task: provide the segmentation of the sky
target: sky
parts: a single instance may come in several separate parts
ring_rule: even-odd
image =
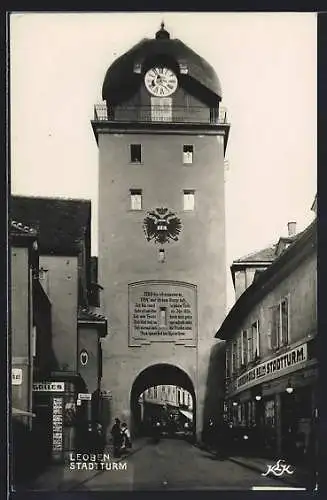
[[[92,200],[92,253],[97,255],[97,198],[98,150],[91,126],[94,104],[101,102],[101,93],[104,76],[111,63],[144,37],[153,38],[163,19],[172,38],[179,38],[213,66],[221,82],[223,94],[222,105],[227,108],[231,129],[226,155],[225,183],[226,195],[226,243],[227,267],[235,259],[276,242],[280,236],[287,234],[287,221],[296,221],[299,232],[313,220],[311,208],[316,193],[317,119],[317,62],[316,33],[317,17],[315,13],[87,13],[20,13],[11,14],[10,23],[11,194],[42,196],[60,196]],[[231,280],[228,272],[229,304],[232,300]]]

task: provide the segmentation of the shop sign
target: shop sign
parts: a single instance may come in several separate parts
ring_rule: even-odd
[[[38,383],[33,383],[33,391],[38,392],[64,392],[64,382],[36,382]]]
[[[53,398],[53,431],[52,435],[53,437],[52,444],[52,448],[54,452],[62,451],[63,443],[63,397]]]
[[[78,395],[78,399],[82,400],[86,400],[91,401],[92,399],[92,394],[88,393],[79,393]]]
[[[283,354],[258,365],[237,378],[233,386],[233,390],[245,389],[246,388],[267,379],[275,378],[276,375],[282,375],[286,371],[293,368],[307,360],[308,356],[307,351],[307,342]]]
[[[23,375],[22,369],[18,368],[13,368],[12,371],[12,385],[22,385]]]

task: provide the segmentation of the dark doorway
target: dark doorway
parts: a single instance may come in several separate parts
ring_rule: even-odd
[[[154,416],[161,421],[163,427],[170,423],[167,428],[167,434],[169,435],[168,427],[177,429],[176,424],[178,419],[178,426],[180,426],[184,416],[186,421],[188,416],[188,424],[190,432],[194,437],[196,429],[196,401],[194,387],[190,377],[182,370],[173,365],[165,364],[157,364],[149,367],[144,370],[138,375],[133,384],[131,391],[130,401],[131,407],[131,428],[134,436],[138,436],[147,434],[147,423],[146,416]],[[153,388],[152,394],[156,394],[154,389],[158,389],[158,402],[147,400],[144,395]],[[179,396],[176,396],[181,393],[190,395],[192,401],[186,409],[185,405],[185,401],[180,402]],[[162,394],[162,388],[167,388],[167,400],[160,400],[160,394]],[[169,388],[173,393],[175,390],[176,404],[173,403],[173,396],[168,396]],[[150,409],[148,404],[152,404]]]

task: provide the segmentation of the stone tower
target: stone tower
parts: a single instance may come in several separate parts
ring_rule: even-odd
[[[225,112],[220,107],[222,95],[220,83],[212,67],[179,39],[172,39],[163,24],[153,39],[144,39],[116,60],[109,68],[104,79],[102,93],[104,104],[95,106],[95,115],[92,125],[99,150],[99,281],[104,288],[102,298],[103,313],[108,317],[109,334],[103,343],[103,389],[111,392],[109,421],[117,416],[129,422],[136,433],[138,428],[139,412],[138,398],[145,388],[159,384],[174,384],[190,391],[194,400],[194,414],[197,434],[201,431],[205,415],[218,411],[218,406],[206,409],[210,355],[215,343],[214,336],[226,313],[225,218],[224,185],[224,159],[229,130]],[[222,381],[217,373],[217,395]]]

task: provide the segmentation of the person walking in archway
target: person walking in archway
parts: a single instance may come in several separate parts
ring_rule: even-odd
[[[120,452],[122,444],[122,431],[119,418],[115,418],[115,423],[111,429],[111,433],[113,441],[114,457],[116,458],[120,456]]]
[[[126,423],[124,422],[123,422],[121,427],[122,435],[122,445],[121,450],[125,452],[131,449],[132,447],[130,431],[129,430]]]

